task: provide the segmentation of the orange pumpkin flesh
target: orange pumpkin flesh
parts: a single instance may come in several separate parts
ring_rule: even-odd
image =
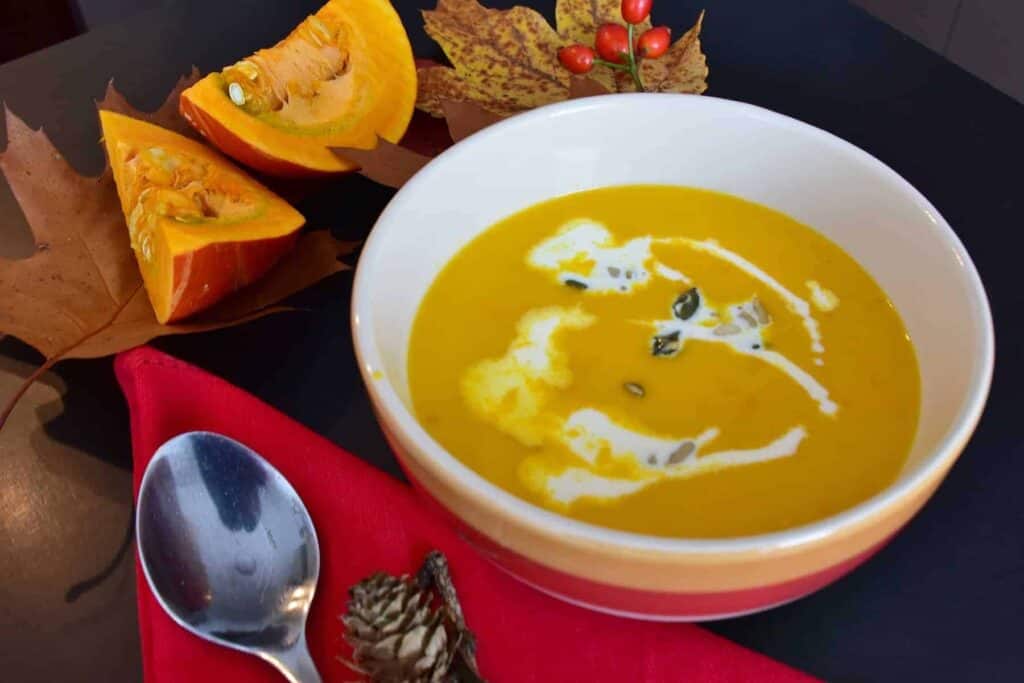
[[[378,136],[396,143],[405,132],[413,112],[416,95],[416,72],[411,47],[398,15],[387,0],[331,0],[314,15],[308,17],[282,41],[218,72],[210,74],[181,94],[180,109],[185,118],[218,148],[242,163],[269,174],[281,176],[320,175],[354,170],[358,165],[335,156],[330,147],[373,148]]]
[[[163,323],[179,320],[206,308],[264,275],[293,244],[305,220],[295,209],[205,145],[149,123],[104,110],[100,116],[106,150],[144,284],[158,320]]]

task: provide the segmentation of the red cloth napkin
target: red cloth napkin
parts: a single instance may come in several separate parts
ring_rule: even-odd
[[[338,617],[345,609],[348,587],[380,568],[396,574],[415,572],[427,551],[437,547],[447,555],[468,623],[479,639],[479,663],[483,675],[491,682],[584,681],[805,682],[814,679],[692,625],[637,622],[596,613],[558,601],[524,585],[490,564],[422,505],[410,488],[354,457],[237,388],[194,367],[147,347],[119,355],[115,368],[130,408],[136,494],[146,464],[160,444],[179,433],[194,430],[214,430],[247,444],[276,466],[304,499],[316,527],[321,545],[322,570],[307,630],[311,652],[325,681],[350,681],[356,678],[338,659],[350,656]],[[138,607],[145,676],[149,683],[283,680],[271,667],[257,658],[207,643],[181,629],[161,610],[137,565]]]

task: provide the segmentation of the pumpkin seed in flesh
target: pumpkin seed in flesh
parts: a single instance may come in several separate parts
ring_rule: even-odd
[[[246,99],[244,91],[240,85],[236,82],[232,82],[228,87],[228,93],[231,100],[236,106],[244,106]]]

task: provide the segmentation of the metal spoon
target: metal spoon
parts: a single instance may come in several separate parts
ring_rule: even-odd
[[[178,624],[204,639],[259,656],[274,665],[291,683],[319,683],[321,679],[307,650],[305,624],[319,574],[319,549],[316,534],[306,508],[287,480],[257,453],[232,439],[210,432],[191,432],[175,437],[160,447],[146,468],[139,493],[136,520],[137,542],[145,577],[161,605]]]

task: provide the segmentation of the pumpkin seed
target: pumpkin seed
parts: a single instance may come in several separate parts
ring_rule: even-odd
[[[234,69],[243,74],[249,81],[255,81],[259,76],[259,68],[253,63],[247,60],[242,60],[234,65]]]
[[[142,218],[145,210],[141,201],[148,190],[144,190],[139,196],[138,202],[136,203],[128,217],[127,222],[130,237],[134,239],[139,229],[139,223]]]
[[[654,454],[650,454],[647,459],[647,463],[652,466],[657,464],[657,456]]]
[[[584,290],[588,289],[588,285],[586,283],[573,279],[565,279],[564,284],[575,289]]]
[[[643,386],[637,383],[633,382],[625,382],[622,387],[629,393],[635,396],[640,397],[644,397],[646,392]]]
[[[696,451],[696,445],[691,441],[685,441],[674,451],[669,456],[666,463],[670,465],[681,463]]]
[[[621,273],[621,269],[617,267],[613,266],[608,266],[607,270],[610,276],[614,278],[618,278]]]
[[[653,336],[652,345],[652,356],[671,356],[678,352],[681,346],[679,341],[680,335],[679,331],[674,331],[666,334]]]
[[[326,25],[314,15],[310,15],[308,19],[313,27],[320,35],[325,42],[332,42],[335,36],[329,27]]]
[[[688,320],[695,314],[700,305],[700,297],[696,288],[691,288],[679,296],[673,304],[672,308],[674,316],[681,320]]]
[[[753,315],[745,311],[741,311],[738,316],[747,323],[749,327],[753,328],[758,326],[758,322]]]
[[[764,306],[760,301],[758,297],[755,296],[751,302],[751,306],[756,317],[760,324],[765,325],[769,324],[771,322],[771,318]]]
[[[144,232],[141,236],[139,242],[140,250],[145,261],[151,261],[153,257],[152,237],[149,232]]]
[[[729,336],[737,334],[742,331],[740,327],[733,323],[728,323],[717,326],[713,331],[714,336]]]

